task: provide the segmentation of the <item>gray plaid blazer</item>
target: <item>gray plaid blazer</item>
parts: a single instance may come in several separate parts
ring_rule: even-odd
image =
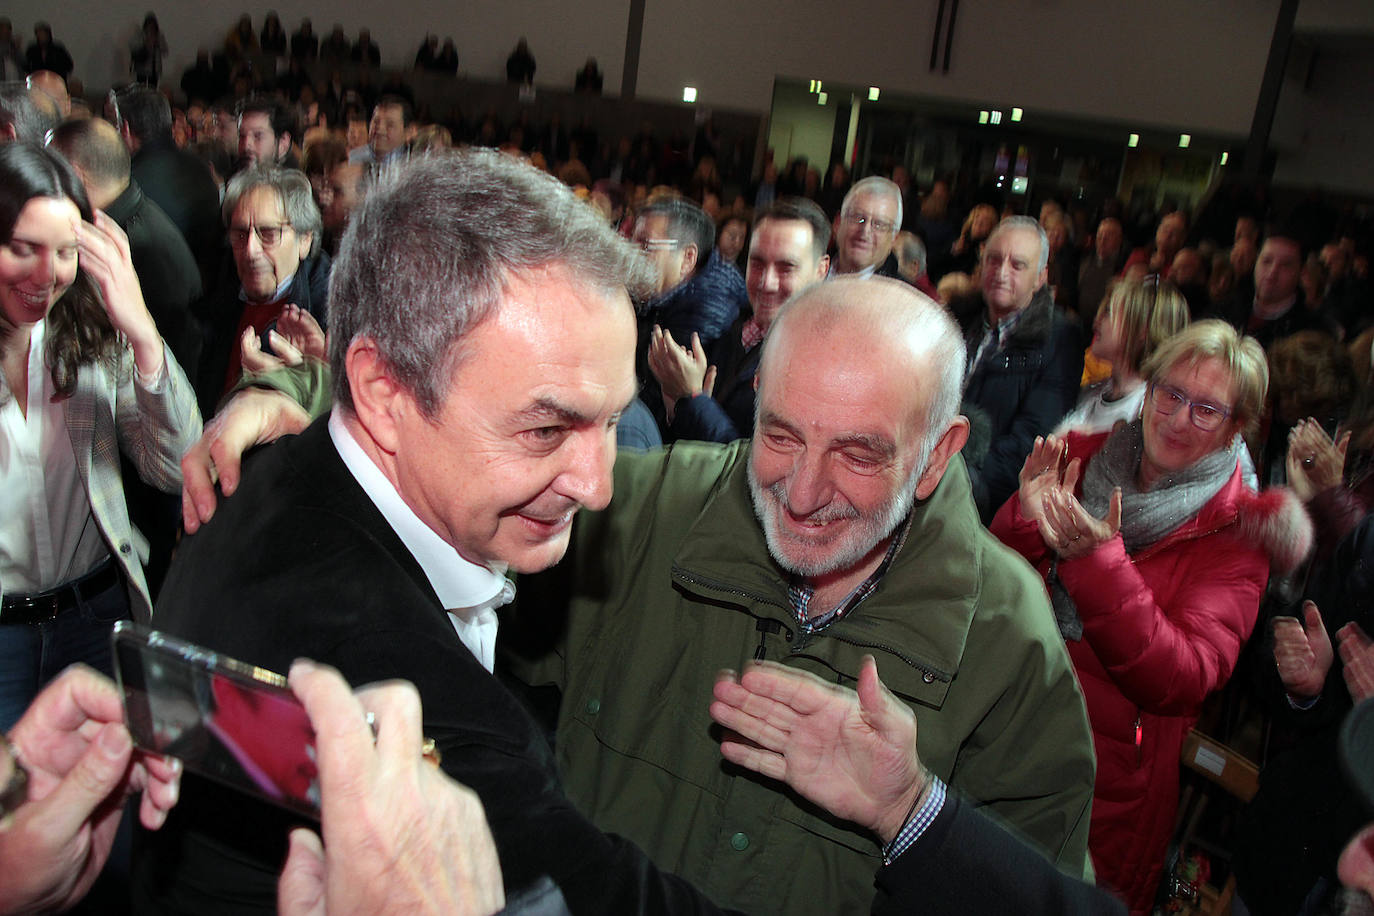
[[[115,361],[81,365],[74,395],[62,402],[67,429],[96,523],[126,578],[134,618],[145,623],[151,616],[151,603],[142,565],[147,556],[147,541],[130,522],[120,470],[119,450],[125,451],[146,483],[168,493],[179,493],[182,480],[180,457],[201,435],[202,423],[192,387],[168,348],[164,347],[166,375],[154,392],[134,383],[133,352],[126,346]]]

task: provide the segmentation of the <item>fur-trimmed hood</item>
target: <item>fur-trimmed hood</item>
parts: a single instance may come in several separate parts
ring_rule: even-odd
[[[1273,571],[1285,574],[1293,571],[1310,555],[1314,541],[1314,527],[1306,509],[1293,491],[1286,487],[1276,486],[1257,493],[1244,487],[1236,503],[1238,524],[1244,537],[1262,547],[1268,554]]]

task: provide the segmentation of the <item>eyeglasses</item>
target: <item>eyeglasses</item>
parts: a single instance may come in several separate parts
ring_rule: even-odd
[[[645,238],[638,241],[638,243],[644,253],[652,253],[660,251],[668,251],[675,250],[679,244],[678,240],[672,239]]]
[[[880,234],[890,234],[896,227],[894,222],[888,220],[878,219],[862,213],[846,213],[842,215],[842,219],[854,226],[861,227],[868,225],[876,232]]]
[[[247,246],[250,234],[256,234],[259,242],[264,249],[272,249],[281,242],[284,231],[294,228],[287,222],[275,225],[257,225],[251,228],[231,227],[228,232],[229,241],[232,247],[241,249]]]
[[[1233,409],[1190,398],[1186,393],[1172,386],[1161,383],[1152,383],[1149,390],[1151,403],[1160,414],[1171,417],[1186,405],[1189,409],[1190,419],[1194,426],[1201,430],[1210,432],[1219,428],[1233,413]]]

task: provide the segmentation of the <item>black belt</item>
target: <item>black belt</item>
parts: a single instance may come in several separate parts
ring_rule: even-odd
[[[122,583],[117,564],[110,560],[96,571],[76,581],[48,592],[35,595],[5,595],[0,609],[0,625],[37,624],[54,618],[63,612],[77,607],[83,598],[88,600]]]

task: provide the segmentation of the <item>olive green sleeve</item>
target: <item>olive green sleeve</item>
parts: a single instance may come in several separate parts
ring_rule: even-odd
[[[279,391],[289,396],[305,409],[312,420],[328,412],[332,405],[332,376],[329,364],[320,360],[308,357],[300,365],[253,373],[245,372],[234,388],[234,392],[251,387],[264,388]]]

